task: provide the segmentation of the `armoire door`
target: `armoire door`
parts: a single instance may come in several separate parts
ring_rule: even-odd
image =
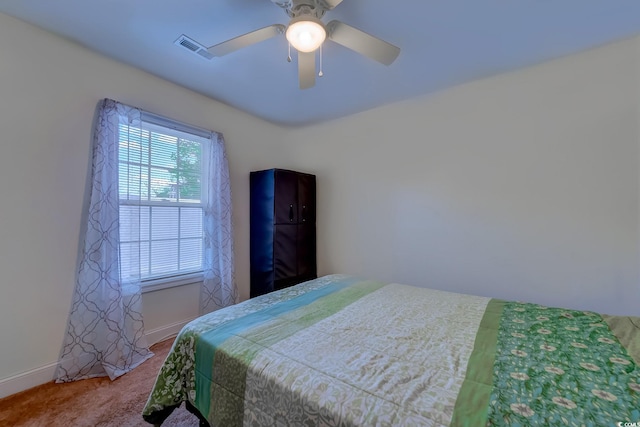
[[[299,224],[297,227],[297,239],[296,243],[297,249],[297,274],[300,280],[309,280],[317,276],[316,259],[316,239],[315,224],[308,223],[310,224]]]
[[[274,264],[274,280],[278,283],[294,278],[298,275],[297,244],[298,238],[297,236],[298,228],[297,224],[276,224],[273,244]],[[275,289],[279,288],[276,284]]]
[[[315,224],[316,220],[316,188],[315,175],[299,174],[297,182],[298,217],[298,223],[303,224]]]
[[[298,175],[294,172],[283,170],[275,170],[275,177],[274,200],[274,218],[275,224],[294,224],[298,222],[298,206],[297,202],[298,186]]]

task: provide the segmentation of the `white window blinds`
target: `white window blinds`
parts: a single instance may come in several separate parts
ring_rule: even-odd
[[[149,120],[136,127],[120,124],[119,151],[120,250],[122,277],[139,277],[143,280],[177,277],[186,274],[203,271],[203,209],[207,192],[206,183],[203,179],[203,156],[210,147],[210,139],[204,137],[202,132],[184,132],[189,126],[174,123],[154,116],[146,116]]]

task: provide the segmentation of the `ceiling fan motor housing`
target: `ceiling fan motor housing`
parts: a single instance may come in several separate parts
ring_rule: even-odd
[[[288,15],[293,18],[300,16],[312,16],[319,19],[324,16],[325,12],[332,9],[331,5],[324,0],[272,0],[273,3],[283,8]]]

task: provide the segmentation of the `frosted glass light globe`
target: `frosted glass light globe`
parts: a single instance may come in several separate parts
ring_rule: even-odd
[[[308,16],[303,16],[292,19],[286,31],[286,37],[289,42],[295,49],[301,52],[312,52],[319,48],[326,38],[326,31],[321,21],[316,18]]]

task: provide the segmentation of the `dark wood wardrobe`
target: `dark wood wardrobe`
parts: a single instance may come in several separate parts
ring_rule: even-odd
[[[316,181],[314,175],[281,169],[271,169],[250,173],[250,296],[254,297],[290,286],[317,277],[316,254]]]

